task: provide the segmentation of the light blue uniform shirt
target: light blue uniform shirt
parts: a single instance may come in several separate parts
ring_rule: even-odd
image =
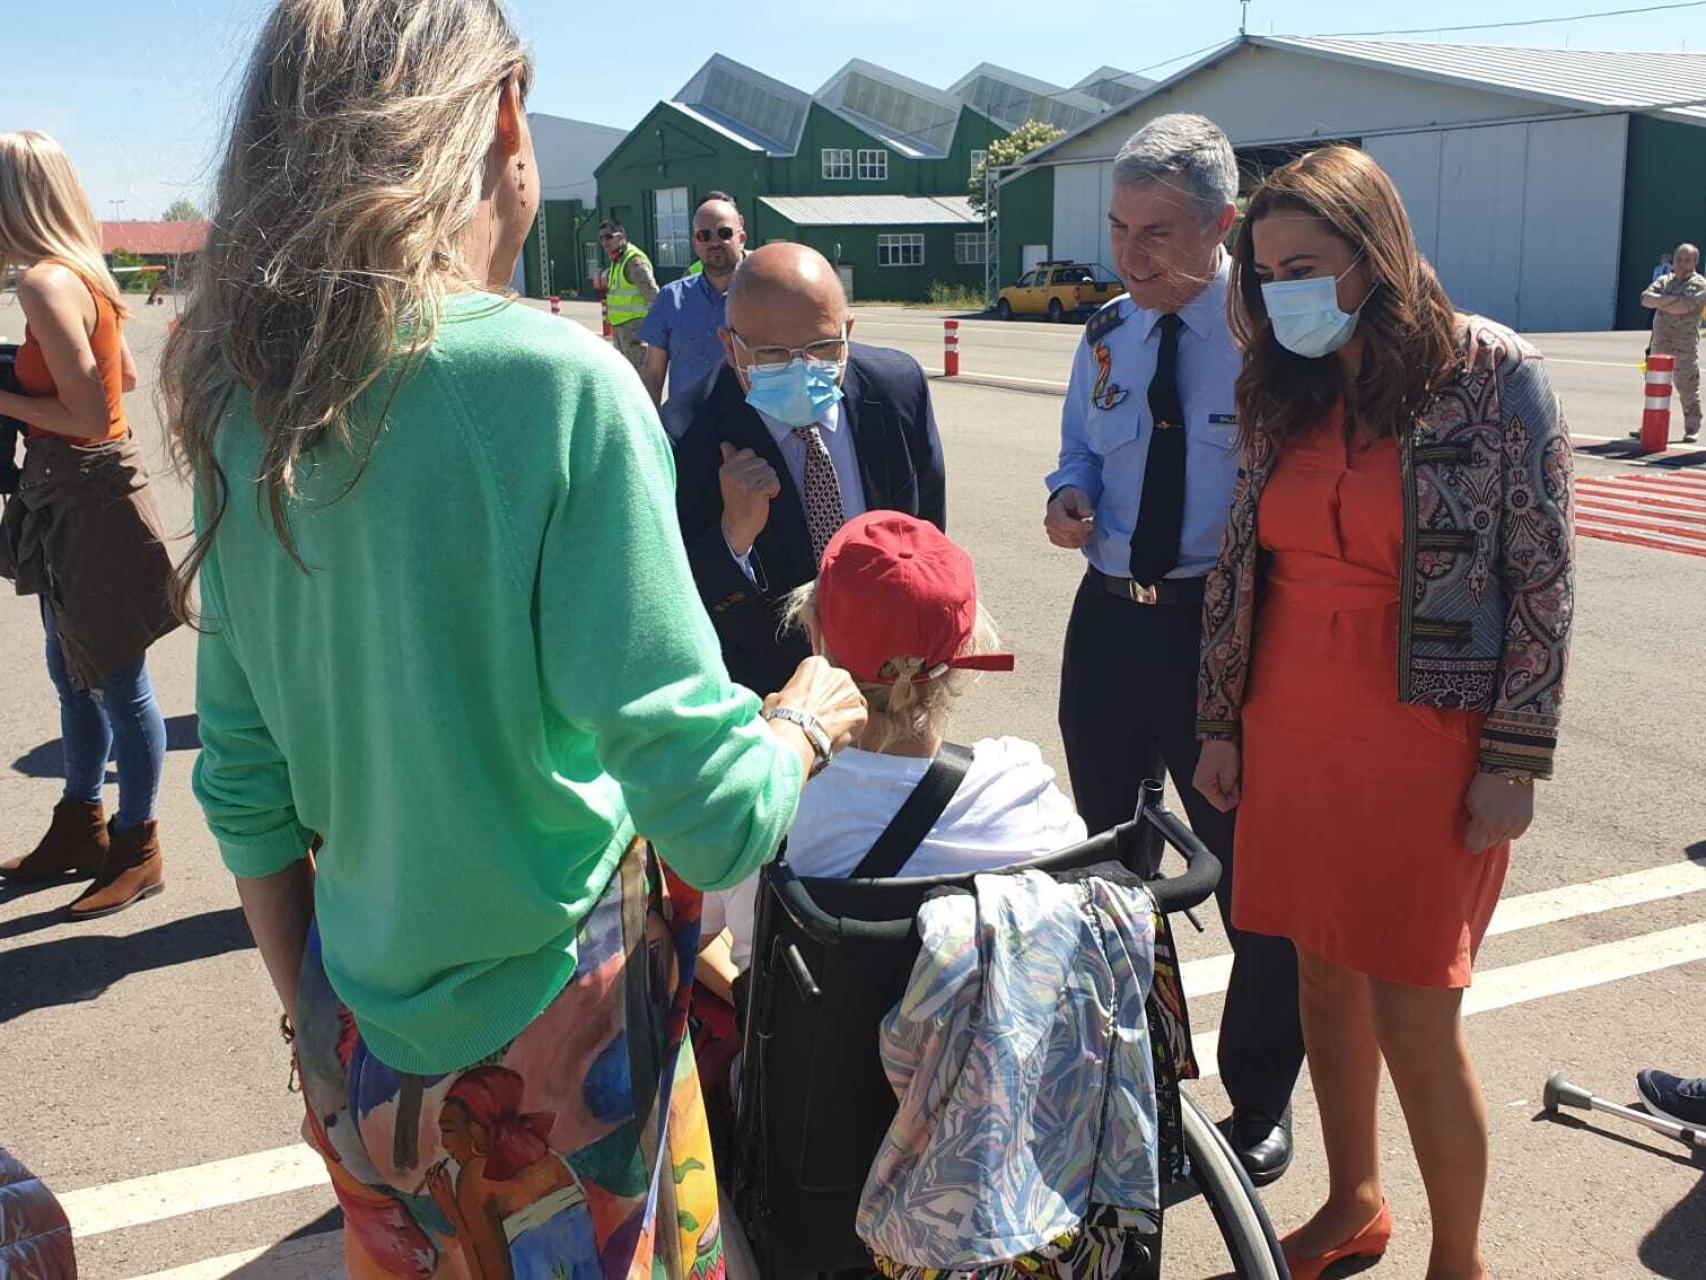
[[[668,352],[668,394],[673,396],[689,388],[726,362],[718,331],[726,325],[727,295],[716,291],[703,273],[678,279],[663,287],[652,303],[640,331],[641,340]]]
[[[1092,566],[1113,577],[1130,578],[1130,543],[1137,521],[1153,424],[1147,397],[1159,349],[1161,311],[1139,309],[1129,296],[1121,296],[1092,318],[1077,351],[1064,407],[1058,468],[1046,480],[1051,494],[1068,485],[1084,491],[1096,506],[1095,532],[1083,551]],[[1234,386],[1243,362],[1226,323],[1229,260],[1223,251],[1215,280],[1178,313],[1184,325],[1179,337],[1177,379],[1186,420],[1186,493],[1179,564],[1169,578],[1188,578],[1206,575],[1218,557],[1240,462]],[[1108,312],[1118,308],[1119,323],[1110,327]]]

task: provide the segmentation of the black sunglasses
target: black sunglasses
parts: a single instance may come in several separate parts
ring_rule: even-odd
[[[713,238],[726,242],[732,240],[735,234],[735,228],[725,225],[714,229],[702,228],[695,230],[694,235],[695,240],[702,244],[709,244]]]

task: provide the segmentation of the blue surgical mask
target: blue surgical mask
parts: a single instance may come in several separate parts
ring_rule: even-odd
[[[745,371],[750,382],[745,401],[756,411],[796,429],[817,423],[831,407],[843,398],[841,384],[842,364],[832,361],[812,361],[797,356],[784,366],[748,366]]]
[[[1339,351],[1352,337],[1367,299],[1351,314],[1339,308],[1337,290],[1341,277],[1318,276],[1299,280],[1268,282],[1261,285],[1262,296],[1276,339],[1282,347],[1304,358],[1321,358]]]

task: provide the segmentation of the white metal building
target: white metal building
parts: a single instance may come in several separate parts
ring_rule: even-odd
[[[1147,120],[1172,111],[1201,112],[1226,130],[1251,177],[1312,143],[1343,141],[1362,146],[1394,176],[1423,246],[1457,305],[1530,331],[1593,330],[1640,323],[1637,295],[1660,251],[1683,239],[1699,239],[1706,206],[1706,54],[1567,50],[1251,36],[1240,38],[1042,151],[1003,183],[1000,233],[1004,271],[1023,254],[1103,261],[1113,156],[1122,142]]]

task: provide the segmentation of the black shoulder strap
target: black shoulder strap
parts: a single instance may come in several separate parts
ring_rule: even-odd
[[[850,875],[854,879],[891,878],[900,873],[956,794],[972,763],[973,753],[969,748],[944,742],[940,751],[923,777],[865,857]]]

